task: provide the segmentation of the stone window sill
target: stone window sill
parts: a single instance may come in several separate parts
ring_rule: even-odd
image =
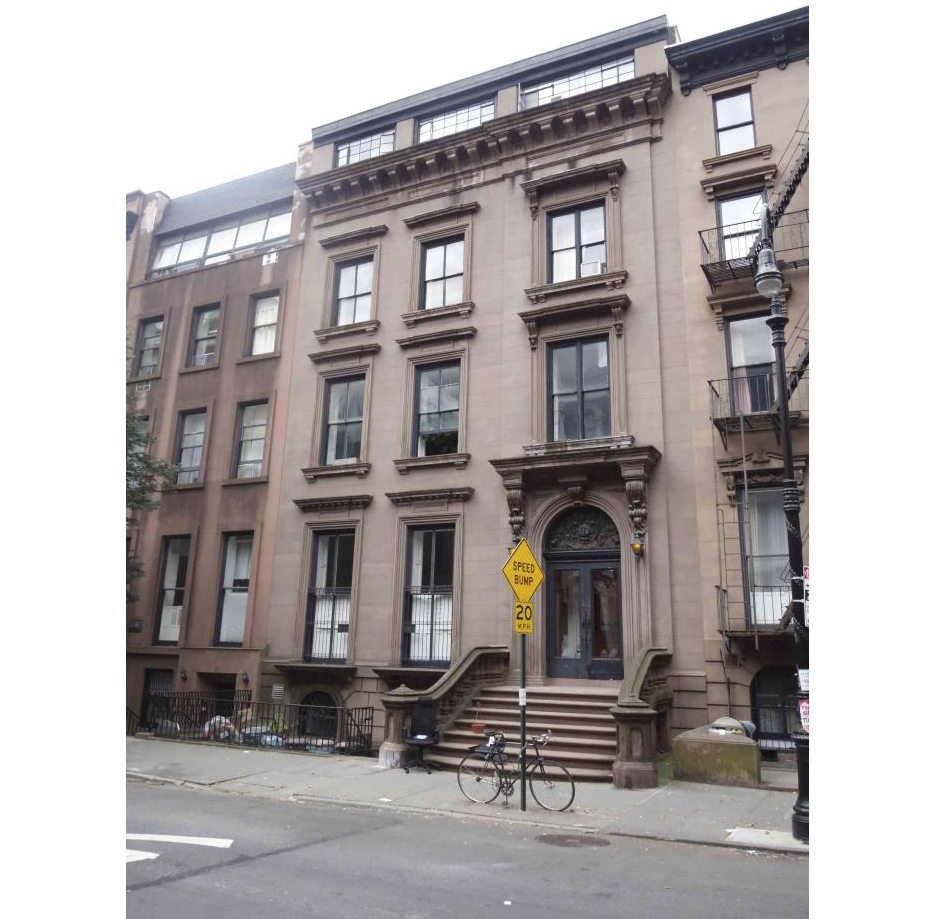
[[[464,469],[470,459],[470,453],[454,453],[433,456],[402,458],[393,460],[398,472],[402,475],[408,474],[412,470],[431,468],[453,467],[457,469]]]
[[[167,488],[167,492],[177,492],[197,490],[204,488],[204,481],[198,481],[193,483],[175,484]]]
[[[543,303],[548,297],[598,288],[604,288],[608,290],[618,290],[623,288],[629,273],[625,270],[620,270],[567,281],[536,286],[523,290],[531,303]]]
[[[471,300],[440,307],[421,309],[402,314],[401,318],[408,327],[413,327],[420,323],[438,319],[443,319],[451,317],[466,318],[470,316],[474,308],[474,304]]]
[[[623,434],[616,434],[602,437],[530,444],[523,447],[524,453],[528,456],[537,456],[555,454],[570,453],[598,448],[623,449],[631,447],[634,442],[634,436]]]
[[[360,478],[366,477],[371,469],[371,464],[364,462],[330,465],[323,465],[306,467],[301,470],[307,482],[313,483],[320,478],[347,476],[354,475]]]
[[[772,152],[772,145],[768,144],[709,158],[702,161],[703,166],[707,172],[711,172],[717,167],[751,158],[755,158],[759,156],[764,159],[768,159]]]
[[[218,361],[208,365],[184,367],[179,370],[179,374],[187,374],[208,371],[218,369],[219,365]]]
[[[379,329],[380,323],[377,319],[371,319],[366,321],[340,326],[327,327],[313,331],[320,343],[325,343],[333,338],[364,333],[370,335],[374,334]]]
[[[222,487],[230,486],[256,484],[263,484],[268,482],[268,476],[264,475],[260,476],[247,478],[234,478],[223,480],[221,483]]]
[[[127,378],[127,385],[150,381],[154,381],[160,379],[162,373],[156,373],[156,374],[140,376],[138,375],[131,376]]]
[[[245,364],[274,359],[281,357],[281,352],[278,350],[267,354],[255,355],[249,355],[239,359],[234,363],[239,364]]]

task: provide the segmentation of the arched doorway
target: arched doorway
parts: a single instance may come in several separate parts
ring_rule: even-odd
[[[334,700],[331,695],[323,691],[312,691],[302,699],[301,705],[311,707],[301,709],[302,726],[305,734],[313,739],[313,745],[326,746],[333,745],[337,737],[338,721],[338,711]]]
[[[588,679],[623,679],[623,647],[620,573],[621,569],[620,536],[611,518],[598,508],[587,506],[567,510],[554,520],[545,536],[544,547],[547,573],[546,590],[546,676]]]

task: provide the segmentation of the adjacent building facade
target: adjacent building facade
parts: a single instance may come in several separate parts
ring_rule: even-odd
[[[478,648],[507,647],[506,683],[520,673],[509,594],[500,572],[510,547],[524,535],[546,572],[528,650],[528,680],[541,687],[619,687],[643,648],[667,648],[672,732],[698,726],[723,713],[749,718],[761,699],[781,698],[792,667],[792,639],[782,623],[790,595],[782,512],[778,515],[779,453],[767,303],[754,290],[748,253],[758,236],[760,208],[792,189],[775,232],[791,333],[798,479],[807,498],[808,185],[791,181],[808,149],[808,9],[685,44],[663,16],[322,126],[299,149],[297,164],[170,202],[159,194],[128,196],[128,319],[135,350],[128,376],[156,430],[155,452],[183,466],[179,486],[130,528],[147,572],[129,616],[128,706],[135,707],[153,678],[184,688],[250,685],[263,699],[374,706],[380,742],[384,694],[400,686],[428,691]]]

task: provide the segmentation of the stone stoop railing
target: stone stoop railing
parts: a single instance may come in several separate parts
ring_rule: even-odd
[[[669,752],[669,719],[674,695],[668,683],[668,670],[673,654],[666,648],[649,646],[640,650],[626,669],[628,676],[622,684],[617,704],[609,709],[616,722],[617,734],[617,753],[612,769],[614,787],[629,789],[658,787],[656,757],[658,752]]]
[[[413,690],[403,685],[380,697],[386,713],[385,738],[379,749],[379,763],[394,768],[402,766],[407,757],[406,724],[418,700],[428,700],[438,703],[438,725],[440,732],[451,726],[480,688],[503,683],[509,664],[509,648],[505,646],[478,646],[469,651],[430,687],[424,691]]]

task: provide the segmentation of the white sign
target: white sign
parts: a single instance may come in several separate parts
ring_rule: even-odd
[[[519,707],[525,707],[527,703],[527,693],[526,688],[519,688]]]
[[[800,692],[809,693],[809,669],[801,669],[798,671]]]
[[[809,627],[809,567],[804,565],[803,572],[804,602],[804,623],[807,628]]]

